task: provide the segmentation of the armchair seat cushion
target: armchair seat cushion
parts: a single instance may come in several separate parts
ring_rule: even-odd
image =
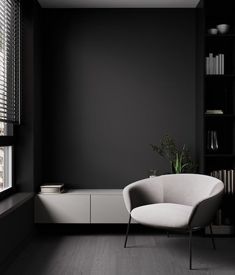
[[[132,218],[141,224],[159,228],[177,228],[182,229],[188,227],[189,219],[192,212],[193,208],[192,206],[170,203],[157,203],[155,204],[150,204],[142,206],[137,207],[132,210],[131,213]]]

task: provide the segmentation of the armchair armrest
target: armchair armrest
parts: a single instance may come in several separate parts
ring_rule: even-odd
[[[194,208],[189,221],[189,227],[193,228],[194,227],[204,227],[210,224],[214,217],[220,205],[222,200],[223,193],[222,191],[217,194],[199,202]]]
[[[125,204],[126,207],[129,213],[135,208],[143,205],[157,203],[163,202],[163,190],[162,185],[160,179],[160,177],[157,177],[153,178],[149,178],[138,181],[131,184],[125,187],[123,191],[123,196]]]

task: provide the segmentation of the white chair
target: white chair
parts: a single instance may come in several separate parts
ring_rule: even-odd
[[[223,193],[224,185],[221,181],[213,177],[197,174],[171,174],[140,180],[129,185],[124,188],[123,193],[125,204],[127,209],[130,214],[127,229],[124,247],[126,247],[130,224],[132,218],[137,222],[141,224],[158,228],[162,228],[168,230],[184,230],[189,232],[189,268],[192,269],[192,231],[209,226],[212,240],[213,247],[215,250],[215,246],[211,223],[219,206],[220,205]]]

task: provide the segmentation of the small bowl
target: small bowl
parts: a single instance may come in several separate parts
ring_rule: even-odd
[[[218,31],[220,34],[224,34],[228,32],[230,27],[228,24],[220,24],[216,26],[218,30]]]
[[[209,30],[208,28],[208,33],[211,35],[217,35],[218,31],[218,29],[216,28],[210,28]]]

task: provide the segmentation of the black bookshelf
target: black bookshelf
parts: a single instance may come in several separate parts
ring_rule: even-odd
[[[226,188],[229,184],[229,190],[224,197],[222,205],[217,218],[213,224],[217,234],[230,234],[234,231],[235,219],[235,215],[233,210],[235,206],[235,188],[233,193],[231,180],[229,172],[235,170],[235,74],[235,1],[222,1],[201,0],[201,21],[203,25],[204,33],[200,35],[204,40],[204,44],[200,54],[204,56],[203,67],[197,68],[198,74],[198,81],[201,82],[201,89],[199,92],[201,96],[199,98],[203,106],[201,109],[202,114],[198,114],[198,120],[202,119],[202,123],[198,123],[201,128],[202,142],[201,159],[202,163],[200,171],[205,174],[216,176],[214,171],[222,171],[222,180],[226,182]],[[227,33],[214,35],[208,34],[209,28],[214,28],[219,24],[227,24],[231,27]],[[213,54],[214,63],[209,62],[209,66],[217,66],[217,69],[213,68],[208,71],[208,59],[206,62],[206,58]],[[223,63],[223,69],[221,73],[221,67],[214,57],[222,55],[224,59]],[[206,114],[206,110],[222,110],[223,114]],[[218,146],[211,146],[211,141],[216,139]],[[216,138],[211,138],[211,132],[213,137],[216,132]],[[228,173],[230,183],[228,183]],[[218,65],[220,71],[218,72]]]

